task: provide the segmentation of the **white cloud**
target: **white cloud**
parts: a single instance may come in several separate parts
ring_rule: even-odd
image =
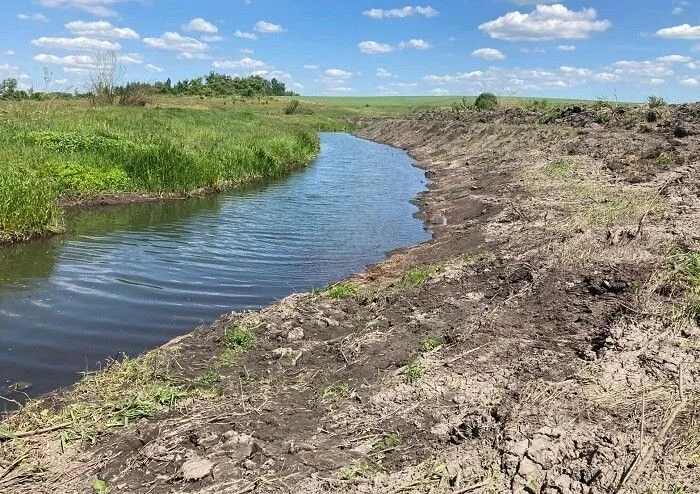
[[[42,37],[31,41],[32,45],[38,48],[67,50],[72,51],[113,51],[120,50],[121,46],[117,43],[108,41],[85,37],[65,38]]]
[[[674,8],[671,13],[674,15],[678,15],[682,14],[685,10],[683,7],[678,6]]]
[[[533,12],[524,14],[517,11],[509,13],[492,21],[481,24],[479,29],[489,34],[492,38],[509,40],[538,41],[561,39],[581,39],[588,38],[592,33],[605,31],[611,27],[610,21],[598,19],[595,9],[590,8],[579,11],[573,11],[561,4],[553,5],[537,5]]]
[[[138,33],[132,29],[127,27],[123,28],[114,27],[110,22],[102,21],[89,22],[78,20],[65,24],[65,28],[75,35],[96,38],[129,39],[139,39],[140,37]]]
[[[267,68],[267,64],[259,60],[256,60],[249,57],[246,57],[241,59],[235,60],[218,60],[213,62],[212,66],[216,68],[239,69],[249,70],[251,71],[258,70],[262,70]]]
[[[157,38],[144,38],[143,41],[148,46],[158,49],[184,52],[191,53],[197,53],[205,51],[208,47],[208,45],[194,38],[183,36],[176,32],[165,32],[163,35]]]
[[[658,61],[668,63],[684,63],[691,62],[692,58],[685,56],[675,54],[673,55],[663,56],[656,59]]]
[[[210,60],[214,57],[206,53],[198,52],[189,52],[185,51],[178,54],[177,58],[184,60]]]
[[[436,88],[432,90],[431,93],[436,96],[440,96],[449,95],[450,93],[450,91],[443,88]]]
[[[224,37],[223,37],[219,35],[204,35],[200,37],[201,40],[208,43],[215,43],[219,42],[224,41]]]
[[[383,54],[392,52],[394,49],[394,47],[388,44],[379,43],[375,41],[364,41],[359,43],[358,42],[358,47],[362,53],[373,55],[376,54]]]
[[[665,79],[659,78],[653,78],[648,81],[648,84],[653,85],[661,85],[665,84]]]
[[[244,39],[253,40],[257,40],[257,35],[254,33],[242,32],[244,31],[237,30],[234,34],[235,37]]]
[[[557,48],[557,50],[562,51],[574,51],[576,50],[576,46],[572,45],[559,45]]]
[[[691,70],[695,70],[699,67],[697,63],[693,61],[691,62],[690,62],[685,65],[686,67],[687,68]]]
[[[89,69],[94,67],[94,58],[87,55],[72,55],[61,57],[54,55],[40,54],[33,57],[33,60],[44,64],[50,64],[76,68]]]
[[[12,50],[8,50],[4,52],[3,51],[2,55],[7,56],[14,56],[15,54],[16,53]]]
[[[680,84],[689,87],[696,87],[700,86],[700,79],[692,78],[686,78],[679,81]]]
[[[376,72],[376,76],[382,78],[394,78],[398,77],[385,69],[380,67],[381,68],[378,68]]]
[[[17,18],[23,20],[31,20],[36,21],[47,22],[49,19],[42,13],[37,13],[29,14],[19,13],[21,14],[17,14]]]
[[[251,75],[255,75],[269,79],[276,78],[274,79],[282,80],[291,81],[292,77],[290,73],[284,71],[276,70],[268,70],[264,69],[262,70],[258,70],[251,72]]]
[[[303,91],[304,87],[304,85],[300,83],[296,82],[295,83],[291,83],[289,86],[292,88],[297,90],[298,91]]]
[[[239,53],[243,54],[244,55],[249,55],[254,54],[254,49],[242,48],[240,50],[239,48]]]
[[[318,65],[312,64],[307,64],[303,66],[304,69],[309,70],[316,70],[320,67]]]
[[[656,36],[668,39],[680,39],[695,40],[700,39],[700,25],[692,26],[688,24],[679,25],[660,29],[656,32]]]
[[[266,34],[272,34],[285,32],[285,29],[280,25],[261,20],[256,23],[254,27],[255,31]]]
[[[196,32],[210,34],[215,34],[219,32],[218,28],[212,23],[200,17],[193,19],[186,24],[182,26],[182,29],[187,32]]]
[[[119,3],[123,3],[136,0],[39,0],[40,4],[47,7],[70,7],[79,9],[97,16],[106,17],[119,17],[118,13],[108,6],[112,6]]]
[[[473,51],[472,55],[476,57],[482,58],[486,60],[504,60],[506,57],[500,50],[491,48],[482,48]]]
[[[402,8],[387,9],[387,10],[375,8],[364,11],[363,14],[368,17],[379,20],[387,18],[402,18],[411,17],[417,15],[422,15],[429,18],[436,17],[440,14],[438,11],[432,7],[428,6],[407,6]]]
[[[147,71],[151,72],[155,72],[159,73],[164,71],[165,70],[161,67],[152,64],[148,64],[144,67]]]
[[[623,60],[614,63],[611,68],[611,72],[621,77],[640,78],[638,77],[657,78],[661,78],[673,75],[674,72],[667,63],[656,61],[633,61]]]
[[[329,88],[326,90],[326,94],[331,94],[331,95],[335,94],[351,92],[355,90],[354,89],[350,87],[331,87],[333,88]]]
[[[343,92],[343,87],[350,91],[349,82],[354,76],[352,72],[337,68],[326,69],[320,77],[313,81],[325,87],[332,92]]]
[[[123,64],[143,64],[143,58],[140,54],[136,53],[129,53],[127,54],[121,55],[117,57],[117,61]]]
[[[429,42],[422,39],[412,39],[408,41],[403,41],[399,44],[400,48],[410,48],[422,50],[431,48],[433,46]]]
[[[480,78],[484,75],[484,71],[474,71],[466,73],[458,73],[454,75],[428,75],[423,77],[423,81],[436,84],[442,84],[476,80]]]
[[[588,77],[592,75],[592,70],[586,68],[582,68],[567,66],[561,66],[560,71],[566,74],[574,74],[580,77]]]

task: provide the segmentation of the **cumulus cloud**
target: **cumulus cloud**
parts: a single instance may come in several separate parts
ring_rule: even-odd
[[[236,30],[234,34],[235,37],[243,39],[253,40],[257,40],[257,35],[254,33],[244,32],[240,30]]]
[[[36,21],[47,22],[49,19],[42,13],[35,13],[29,14],[19,13],[18,15],[17,13],[17,18],[23,20],[31,20]]]
[[[376,75],[377,77],[384,78],[394,78],[398,77],[385,69],[380,67],[381,68],[377,68]]]
[[[382,54],[389,53],[394,51],[394,47],[388,44],[381,43],[374,41],[365,41],[358,43],[358,47],[362,53],[373,55],[378,54]]]
[[[691,62],[692,58],[685,56],[675,54],[673,55],[663,56],[656,59],[658,61],[668,63],[684,63]]]
[[[216,68],[237,69],[242,69],[252,71],[258,70],[262,70],[267,68],[267,64],[262,61],[253,59],[249,57],[246,57],[241,59],[235,60],[218,60],[213,62],[212,66]]]
[[[574,51],[576,50],[576,46],[572,45],[559,45],[558,47],[557,45],[557,50],[562,51]]]
[[[692,78],[684,78],[686,79],[681,79],[679,82],[680,84],[689,87],[696,87],[700,86],[700,79]]]
[[[422,39],[412,39],[408,41],[403,41],[399,43],[400,48],[410,48],[422,50],[431,48],[432,44]]]
[[[272,34],[285,32],[285,29],[280,25],[261,20],[256,23],[254,27],[255,31],[266,34]]]
[[[438,11],[432,7],[428,6],[407,6],[402,8],[387,9],[387,10],[375,8],[364,11],[363,14],[368,17],[379,20],[389,18],[403,18],[421,15],[429,18],[436,17],[440,14]]]
[[[45,37],[41,37],[31,41],[32,46],[39,48],[50,49],[56,49],[72,51],[116,51],[121,49],[119,43],[84,37],[67,38]]]
[[[700,25],[694,26],[687,24],[684,24],[660,29],[655,33],[659,37],[669,39],[679,39],[696,40],[700,39]]]
[[[16,53],[12,50],[7,50],[2,53],[2,55],[7,56],[14,56],[15,54]]]
[[[33,57],[34,61],[44,64],[56,65],[64,67],[64,72],[71,73],[86,73],[95,68],[96,64],[95,57],[88,55],[76,55],[60,56],[45,54],[40,54]],[[139,64],[143,62],[139,54],[128,54],[117,57],[117,61],[124,64]]]
[[[588,38],[592,33],[605,31],[611,27],[610,21],[598,19],[596,10],[591,8],[575,11],[570,10],[562,4],[538,5],[532,13],[511,12],[494,20],[481,24],[479,29],[489,34],[492,38],[513,41],[542,41],[558,39],[581,39]]]
[[[147,45],[153,48],[165,50],[176,51],[191,53],[196,53],[205,51],[208,47],[208,45],[194,38],[183,36],[176,32],[165,32],[162,36],[155,38],[144,38],[143,42]]]
[[[40,4],[47,7],[67,7],[76,8],[97,16],[106,17],[118,17],[119,15],[116,11],[109,7],[119,3],[123,3],[135,0],[39,0]]]
[[[473,56],[487,60],[504,60],[506,57],[500,50],[491,48],[480,48],[482,49],[477,49],[472,52]]]
[[[350,81],[354,76],[353,72],[338,68],[332,68],[325,70],[321,76],[313,81],[324,87],[327,93],[339,93],[352,91],[350,85]]]
[[[140,39],[139,33],[128,27],[120,28],[113,26],[110,22],[102,21],[88,22],[79,20],[67,23],[64,27],[73,34],[80,36],[99,38],[122,39]]]
[[[208,34],[215,34],[219,31],[217,27],[212,23],[200,17],[193,19],[186,24],[182,26],[182,29],[187,32],[196,32]]]

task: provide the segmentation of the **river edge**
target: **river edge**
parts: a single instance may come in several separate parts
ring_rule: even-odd
[[[694,344],[700,340],[691,320],[669,330],[663,314],[683,301],[683,291],[674,300],[660,299],[657,287],[669,243],[680,240],[696,246],[693,229],[700,217],[680,200],[696,187],[697,137],[674,138],[673,125],[644,129],[584,122],[542,126],[523,122],[479,121],[483,116],[436,114],[370,122],[357,136],[407,149],[433,182],[416,203],[435,238],[428,242],[392,253],[391,257],[323,294],[296,294],[259,312],[228,315],[149,354],[147,381],[189,383],[195,391],[171,409],[109,433],[87,449],[73,447],[56,459],[57,432],[28,427],[32,448],[47,474],[12,477],[18,469],[5,470],[0,479],[12,479],[16,492],[63,487],[69,492],[85,492],[92,478],[104,479],[112,492],[289,492],[290,481],[303,492],[383,492],[427,486],[442,492],[484,490],[517,492],[555,488],[562,492],[608,492],[614,487],[697,485],[697,472],[688,466],[693,456],[680,446],[660,461],[661,448],[686,435],[694,416],[688,406],[697,396]],[[100,401],[113,385],[122,394],[127,384],[103,380],[48,397],[45,407],[57,409],[76,398],[84,403]],[[255,345],[230,355],[224,349],[229,328],[256,334]],[[609,194],[597,201],[575,196],[581,181]],[[670,166],[647,169],[648,161],[671,151],[680,158]],[[46,423],[43,429],[74,430],[76,424]],[[638,448],[640,420],[650,444]],[[656,157],[639,156],[650,144],[660,149]],[[678,108],[668,108],[670,122],[684,117]],[[218,365],[212,384],[198,379],[210,373]],[[617,194],[640,201],[617,204]],[[605,154],[624,166],[612,170]],[[560,167],[560,160],[573,156],[569,167]],[[641,334],[648,343],[643,349],[637,344]],[[657,394],[643,398],[647,386]],[[673,409],[672,419],[659,411]]]

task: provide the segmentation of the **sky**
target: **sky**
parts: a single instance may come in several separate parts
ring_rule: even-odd
[[[3,0],[3,13],[0,17],[0,79],[16,77],[21,87],[42,90],[84,90],[97,54],[115,51],[123,68],[122,82],[191,79],[213,71],[233,75],[255,74],[284,81],[289,89],[305,95],[472,95],[486,90],[501,95],[642,101],[651,93],[675,102],[700,100],[700,0],[426,0],[420,3],[388,0]]]

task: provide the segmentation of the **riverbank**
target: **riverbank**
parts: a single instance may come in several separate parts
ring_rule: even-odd
[[[348,130],[352,126],[332,113],[305,111],[302,105],[297,114],[285,115],[285,99],[267,98],[259,101],[236,98],[223,98],[213,101],[182,97],[177,100],[161,98],[148,108],[114,107],[90,107],[86,101],[3,102],[0,106],[0,162],[0,242],[12,242],[59,232],[63,229],[62,211],[66,206],[126,203],[187,197],[280,178],[310,163],[318,153],[319,143],[316,132],[328,130]]]
[[[0,468],[0,488],[15,492],[201,492],[565,492],[685,492],[700,484],[700,437],[697,433],[700,298],[699,207],[700,107],[687,105],[658,108],[595,109],[575,106],[562,111],[429,111],[401,118],[366,121],[358,135],[409,150],[433,181],[428,192],[418,198],[422,217],[435,236],[432,241],[393,254],[388,260],[322,292],[293,295],[260,312],[227,315],[139,359],[112,363],[108,369],[3,419]]]

